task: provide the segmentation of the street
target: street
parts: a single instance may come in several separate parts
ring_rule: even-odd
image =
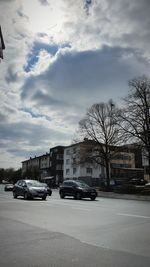
[[[147,201],[141,201],[105,198],[97,198],[95,202],[88,199],[80,200],[75,200],[71,198],[60,199],[57,189],[53,190],[53,194],[44,201],[38,199],[25,201],[22,197],[13,200],[12,192],[4,192],[3,187],[0,186],[0,266],[66,266],[91,266],[110,267],[114,266],[125,267],[150,267],[150,255],[149,251],[150,245],[150,236],[149,232],[150,226],[150,203]]]

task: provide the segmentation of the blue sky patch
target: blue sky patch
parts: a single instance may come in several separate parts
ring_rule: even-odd
[[[38,61],[38,56],[41,50],[45,50],[50,54],[54,56],[60,48],[71,47],[70,45],[66,43],[61,45],[55,45],[57,44],[49,45],[44,43],[38,42],[34,42],[31,52],[28,55],[27,61],[25,66],[24,67],[25,72],[30,72],[30,71],[33,67]]]
[[[32,112],[32,110],[28,108],[22,108],[18,110],[22,111],[26,113],[29,113],[33,118],[37,118],[42,116],[37,114],[36,114]]]

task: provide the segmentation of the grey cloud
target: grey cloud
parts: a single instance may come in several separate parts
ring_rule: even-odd
[[[39,155],[43,153],[43,149],[45,151],[44,153],[49,150],[53,143],[57,143],[58,145],[58,139],[60,144],[64,142],[69,139],[69,133],[61,133],[58,131],[40,125],[34,125],[30,123],[24,122],[20,122],[16,123],[1,123],[0,126],[1,129],[0,134],[0,147],[2,150],[5,146],[5,152],[9,153],[13,156],[21,157],[25,159],[25,158],[29,158],[29,156]]]
[[[29,21],[29,17],[25,14],[23,13],[21,9],[17,10],[17,13],[20,18],[23,18],[27,20],[28,21]]]
[[[48,128],[40,125],[36,125],[29,123],[23,122],[19,122],[17,123],[11,123],[3,124],[1,123],[0,139],[6,140],[10,140],[14,141],[19,142],[26,140],[28,140],[28,145],[36,146],[37,145],[41,143],[44,143],[44,140],[50,139],[51,140],[49,141],[54,140],[60,137],[60,132],[56,131],[52,129],[51,130]]]
[[[64,29],[68,32],[69,37],[76,45],[84,48],[88,45],[90,47],[98,47],[102,44],[110,44],[113,46],[131,47],[132,48],[141,49],[150,59],[150,30],[149,32],[150,24],[150,1],[146,0],[140,1],[142,0],[117,0],[93,1],[90,5],[91,12],[87,20],[85,17],[79,16],[76,17],[71,15],[75,12],[80,14],[81,6],[81,0],[73,1],[69,0],[65,0],[69,9],[71,11],[68,19],[64,25]],[[126,38],[128,34],[129,38]]]
[[[31,157],[39,156],[46,153],[47,152],[49,152],[49,146],[45,152],[44,149],[39,149],[35,147],[35,149],[30,150],[32,151],[27,151],[27,150],[23,148],[20,150],[19,146],[18,148],[19,149],[15,148],[11,147],[13,148],[7,150],[7,152],[14,156],[19,157],[20,157],[24,160],[29,159]]]
[[[6,76],[5,74],[5,79],[7,83],[14,82],[16,82],[18,79],[18,75],[16,70],[13,64],[12,64],[8,67],[7,72]]]
[[[22,89],[22,99],[31,98],[40,102],[40,93],[41,95],[41,103],[52,104],[53,99],[55,105],[58,100],[63,106],[64,102],[73,104],[83,106],[88,104],[92,104],[92,101],[102,100],[100,99],[115,97],[123,94],[127,87],[127,81],[134,76],[141,75],[141,70],[143,71],[147,69],[147,64],[141,56],[136,54],[132,49],[123,49],[119,47],[115,47],[113,48],[104,46],[102,50],[78,52],[68,51],[65,53],[59,53],[56,60],[54,62],[45,73],[35,77],[31,77],[27,80]],[[42,95],[41,90],[46,91],[46,95]],[[141,64],[141,58],[143,61]]]
[[[46,6],[50,4],[49,3],[47,0],[38,0],[41,4],[42,5]]]
[[[87,15],[89,15],[89,11],[92,3],[92,0],[85,0],[84,8],[86,12]]]
[[[7,120],[7,116],[4,114],[0,113],[0,121],[2,122]]]
[[[37,101],[37,103],[39,103],[41,105],[49,105],[47,106],[54,105],[63,105],[63,102],[54,98],[55,97],[52,97],[47,94],[42,93],[41,91],[37,91],[32,97],[33,100]],[[64,101],[64,105],[66,104]]]

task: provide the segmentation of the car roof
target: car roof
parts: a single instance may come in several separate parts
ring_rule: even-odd
[[[72,180],[68,179],[70,180],[66,180],[63,182],[78,182],[76,180]]]

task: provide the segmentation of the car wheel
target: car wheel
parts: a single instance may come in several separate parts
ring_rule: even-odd
[[[93,201],[97,198],[95,196],[90,198],[92,199],[91,200]]]
[[[81,199],[81,193],[77,192],[76,195],[76,199],[79,200]]]
[[[60,198],[62,198],[62,200],[65,196],[63,192],[61,190],[60,194]]]
[[[44,196],[43,195],[42,200],[46,200],[47,196]]]
[[[26,191],[24,194],[24,199],[27,200],[29,199],[28,194]]]
[[[14,190],[13,195],[13,197],[16,199],[17,198],[17,194]]]

